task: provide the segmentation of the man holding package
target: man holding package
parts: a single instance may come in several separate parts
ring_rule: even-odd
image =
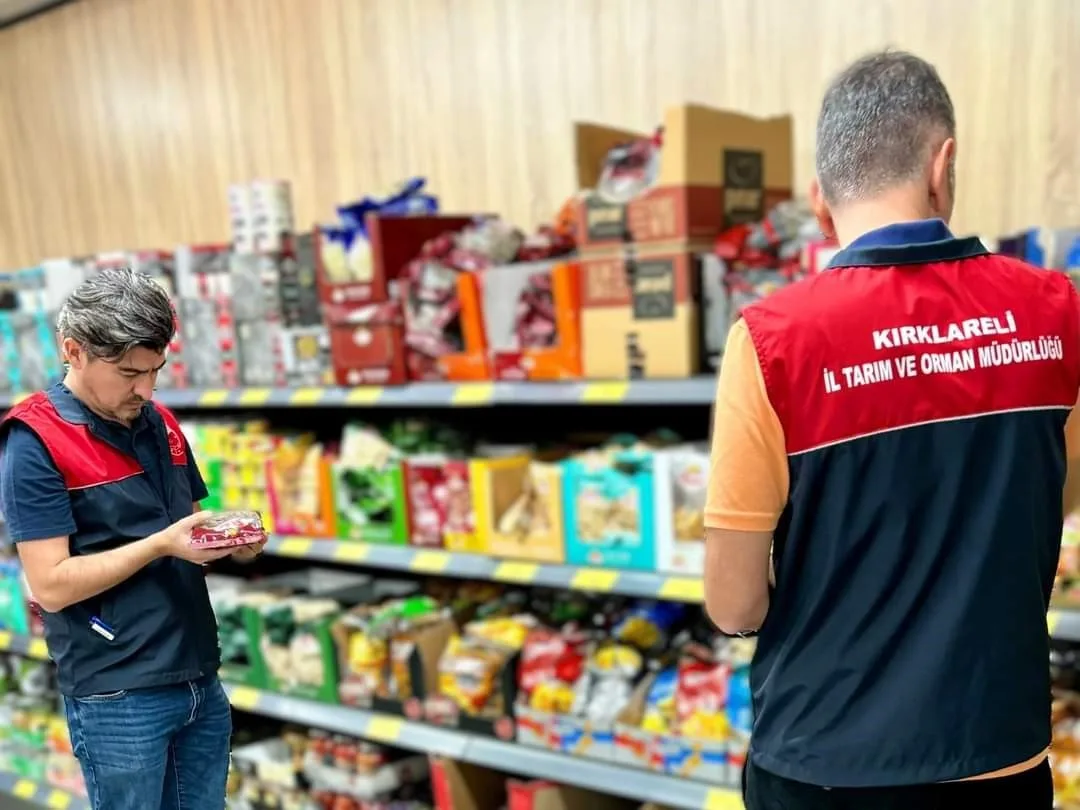
[[[951,100],[934,67],[908,53],[866,56],[839,74],[826,92],[817,128],[817,179],[810,193],[822,230],[843,246],[826,270],[749,306],[731,331],[718,384],[706,526],[706,600],[710,617],[727,633],[760,631],[751,673],[755,717],[745,778],[747,810],[963,808],[994,805],[1051,810],[1052,786],[1047,754],[1051,733],[1046,615],[1060,547],[1063,514],[1076,480],[1066,460],[1080,457],[1077,420],[1071,417],[1080,387],[1080,302],[1068,276],[990,254],[977,238],[956,238],[948,228],[954,200],[955,119]],[[770,549],[774,557],[775,587],[770,588]]]
[[[63,382],[31,396],[10,410],[0,425],[0,503],[35,603],[42,609],[48,647],[56,664],[72,742],[95,810],[223,810],[229,757],[230,707],[217,675],[219,656],[216,628],[202,566],[230,554],[241,560],[252,559],[262,546],[208,549],[191,546],[192,531],[209,517],[197,505],[208,493],[175,416],[150,400],[176,326],[166,292],[151,278],[125,268],[100,271],[73,292],[57,317],[60,348],[68,370]]]

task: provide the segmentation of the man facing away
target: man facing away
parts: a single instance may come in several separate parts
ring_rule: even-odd
[[[94,810],[223,810],[229,756],[230,706],[218,678],[219,648],[202,565],[229,554],[229,550],[198,551],[189,546],[191,528],[199,522],[199,503],[208,493],[177,420],[168,410],[151,402],[157,374],[166,362],[166,349],[174,334],[174,315],[165,291],[149,277],[128,269],[105,270],[78,286],[57,316],[60,346],[68,371],[63,381],[12,408],[0,424],[0,502],[33,597],[42,609],[48,647],[56,664],[72,742]],[[233,552],[238,559],[253,559],[258,548]]]
[[[755,719],[745,780],[747,810],[826,808],[928,810],[996,805],[1034,810],[1051,809],[1049,647],[1045,617],[1060,547],[1067,468],[1079,445],[1072,412],[1080,386],[1080,329],[1077,294],[1066,275],[989,254],[977,239],[956,238],[948,228],[954,195],[955,121],[949,94],[932,66],[910,54],[893,52],[864,57],[839,74],[825,94],[817,129],[817,177],[810,194],[820,225],[843,246],[828,269],[746,309],[731,331],[717,389],[709,499],[706,510],[706,603],[711,618],[727,633],[760,631],[752,672]],[[770,548],[776,583],[770,588]]]

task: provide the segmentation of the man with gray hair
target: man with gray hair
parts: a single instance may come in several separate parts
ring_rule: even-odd
[[[217,676],[219,660],[215,618],[210,605],[202,566],[230,553],[195,549],[189,545],[191,530],[204,516],[198,505],[208,492],[175,416],[150,400],[175,329],[173,309],[163,289],[150,277],[124,268],[100,271],[75,289],[58,315],[58,337],[67,372],[64,381],[14,406],[0,423],[0,503],[35,602],[41,607],[49,650],[56,664],[72,742],[95,810],[224,810],[231,727],[230,705]],[[247,548],[233,555],[250,560],[259,549]]]
[[[1059,552],[1064,509],[1075,507],[1080,421],[1072,417],[1080,388],[1080,302],[1068,276],[990,254],[976,238],[956,238],[949,229],[955,190],[956,125],[952,102],[934,67],[909,53],[887,52],[861,58],[837,76],[825,93],[817,128],[817,174],[810,197],[822,230],[842,245],[827,269],[746,308],[730,333],[717,388],[706,526],[705,594],[708,613],[723,632],[759,635],[751,676],[755,718],[744,779],[747,810],[967,808],[993,804],[1035,810],[1052,808],[1047,610]]]

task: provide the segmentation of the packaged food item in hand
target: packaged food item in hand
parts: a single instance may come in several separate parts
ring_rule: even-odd
[[[267,536],[260,514],[254,511],[232,511],[217,515],[194,527],[191,532],[190,546],[207,549],[251,545],[266,542]]]

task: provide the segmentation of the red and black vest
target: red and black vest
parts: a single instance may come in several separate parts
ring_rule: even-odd
[[[192,513],[193,503],[187,446],[176,418],[164,406],[146,407],[131,430],[104,421],[84,407],[60,384],[46,392],[36,393],[9,411],[0,424],[0,441],[15,421],[27,426],[39,438],[68,489],[76,531],[68,538],[71,556],[102,552],[151,535]],[[79,696],[180,683],[216,672],[219,662],[216,625],[201,567],[175,558],[159,559],[112,589],[54,614],[43,613],[47,642],[58,669],[58,683],[63,694]]]
[[[1050,693],[1046,615],[1060,547],[1066,458],[1063,427],[1080,391],[1080,303],[1068,276],[988,253],[977,239],[954,239],[940,220],[891,226],[867,235],[840,253],[826,270],[751,306],[743,313],[760,361],[767,393],[785,432],[790,474],[790,497],[775,535],[776,586],[752,668],[755,720],[750,757],[757,766],[786,778],[824,786],[851,787],[930,783],[967,777],[1017,764],[1041,752],[1050,742]]]

